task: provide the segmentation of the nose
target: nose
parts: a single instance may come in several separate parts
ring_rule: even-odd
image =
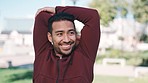
[[[63,41],[67,43],[68,42],[70,42],[70,39],[68,35],[64,35]]]

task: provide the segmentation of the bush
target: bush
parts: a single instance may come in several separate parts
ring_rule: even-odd
[[[140,38],[140,41],[142,41],[146,43],[148,43],[148,36],[146,34],[142,34]]]
[[[99,55],[96,60],[98,62],[96,63],[101,63],[103,58],[122,58],[126,59],[127,63],[126,61],[127,65],[139,66],[138,65],[144,66],[148,66],[148,51],[144,51],[130,52],[120,50],[114,49],[108,49],[105,54]]]

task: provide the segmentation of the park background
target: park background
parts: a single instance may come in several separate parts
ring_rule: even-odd
[[[0,2],[0,83],[32,83],[32,78],[34,55],[32,41],[32,33],[34,21],[35,14],[38,9],[47,6],[53,6],[51,7],[60,6],[76,6],[87,7],[97,9],[100,15],[101,19],[101,37],[100,44],[97,55],[96,60],[94,67],[94,83],[147,83],[148,81],[148,0],[12,0],[14,1],[6,0]],[[84,24],[76,21],[76,26],[79,32]]]

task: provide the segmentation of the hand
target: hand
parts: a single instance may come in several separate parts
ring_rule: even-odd
[[[45,11],[49,12],[50,13],[55,14],[55,8],[53,7],[44,7],[39,9],[37,10],[39,11],[37,11],[35,16],[37,16],[40,12]]]

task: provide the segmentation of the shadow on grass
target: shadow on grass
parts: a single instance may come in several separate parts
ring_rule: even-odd
[[[32,79],[32,73],[33,71],[32,70],[28,70],[28,71],[22,73],[12,74],[10,77],[9,82],[14,82],[15,81],[28,79]]]
[[[32,79],[33,74],[32,76],[33,73],[32,68],[33,65],[31,64],[24,64],[26,65],[22,65],[14,67],[10,67],[9,69],[13,71],[13,74],[10,75],[8,80],[6,81],[12,82],[22,80],[27,80],[25,79],[29,80]]]

